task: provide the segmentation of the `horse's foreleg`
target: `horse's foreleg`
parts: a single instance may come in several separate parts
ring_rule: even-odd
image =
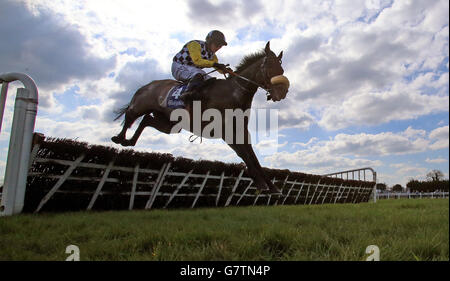
[[[251,145],[249,144],[244,144],[246,150],[253,162],[256,163],[256,168],[264,179],[266,183],[269,187],[269,191],[270,190],[272,194],[281,194],[281,191],[267,178],[265,173],[264,172],[254,151]]]
[[[254,180],[257,187],[261,190],[269,190],[273,194],[280,194],[281,192],[272,182],[267,179],[257,158],[250,144],[228,144],[238,155],[238,156],[242,158],[248,167],[248,171],[250,175]]]
[[[254,153],[251,145],[247,144],[229,144],[230,147],[236,152],[239,157],[243,159],[247,166],[249,174],[253,179],[255,181],[255,185],[261,190],[268,190],[272,193],[278,193],[280,192],[271,182],[267,181],[261,166],[260,166],[259,162]]]

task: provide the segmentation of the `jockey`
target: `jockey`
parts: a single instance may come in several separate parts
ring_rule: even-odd
[[[199,98],[192,95],[197,92],[194,90],[205,80],[212,78],[205,73],[201,68],[208,68],[213,67],[221,73],[225,73],[227,71],[227,67],[223,64],[218,63],[218,59],[215,53],[223,46],[227,46],[224,34],[217,30],[212,30],[206,37],[206,41],[197,40],[193,40],[185,44],[180,52],[179,52],[174,56],[171,70],[173,77],[177,80],[184,82],[190,81],[189,82],[184,94],[180,98],[185,102],[192,99],[196,99]]]

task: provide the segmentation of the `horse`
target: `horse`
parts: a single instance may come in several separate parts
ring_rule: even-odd
[[[209,79],[197,90],[201,97],[201,112],[211,109],[216,109],[224,116],[225,111],[231,109],[246,112],[251,108],[253,99],[258,87],[266,89],[268,95],[266,100],[279,101],[286,97],[289,86],[289,80],[283,75],[282,60],[283,50],[277,57],[271,49],[269,40],[261,51],[245,56],[236,68],[235,72],[231,72],[227,79]],[[148,126],[152,127],[163,133],[170,134],[179,133],[182,129],[172,130],[178,122],[170,118],[174,110],[164,104],[167,94],[171,88],[182,83],[175,80],[168,79],[153,81],[137,90],[129,104],[115,111],[117,120],[125,115],[121,132],[117,135],[111,138],[112,142],[126,146],[134,146],[142,132]],[[220,136],[237,154],[246,164],[248,173],[253,180],[256,187],[261,191],[265,190],[273,194],[281,195],[281,191],[267,178],[257,158],[251,145],[251,137],[248,130],[249,115],[245,115],[243,131],[243,142],[236,142],[237,126],[233,126],[234,133],[232,140],[226,139],[224,130]],[[194,130],[193,119],[193,106],[190,102],[185,109],[191,120],[190,126],[182,128],[192,132],[196,135],[202,137],[201,132]],[[126,139],[126,132],[138,117],[144,116],[131,139]],[[201,127],[203,130],[208,123],[201,120]],[[222,128],[225,130],[226,120],[222,118]]]

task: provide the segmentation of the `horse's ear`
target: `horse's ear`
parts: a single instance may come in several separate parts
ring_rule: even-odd
[[[268,54],[269,54],[270,50],[270,41],[268,41],[265,47],[265,53]]]
[[[278,56],[278,60],[282,61],[281,60],[283,55],[283,51],[282,50]]]

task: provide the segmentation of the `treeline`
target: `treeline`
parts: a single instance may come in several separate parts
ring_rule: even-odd
[[[444,191],[448,192],[449,190],[449,180],[424,181],[415,180],[411,180],[406,184],[407,188],[409,188],[411,192],[429,192],[440,191]]]

